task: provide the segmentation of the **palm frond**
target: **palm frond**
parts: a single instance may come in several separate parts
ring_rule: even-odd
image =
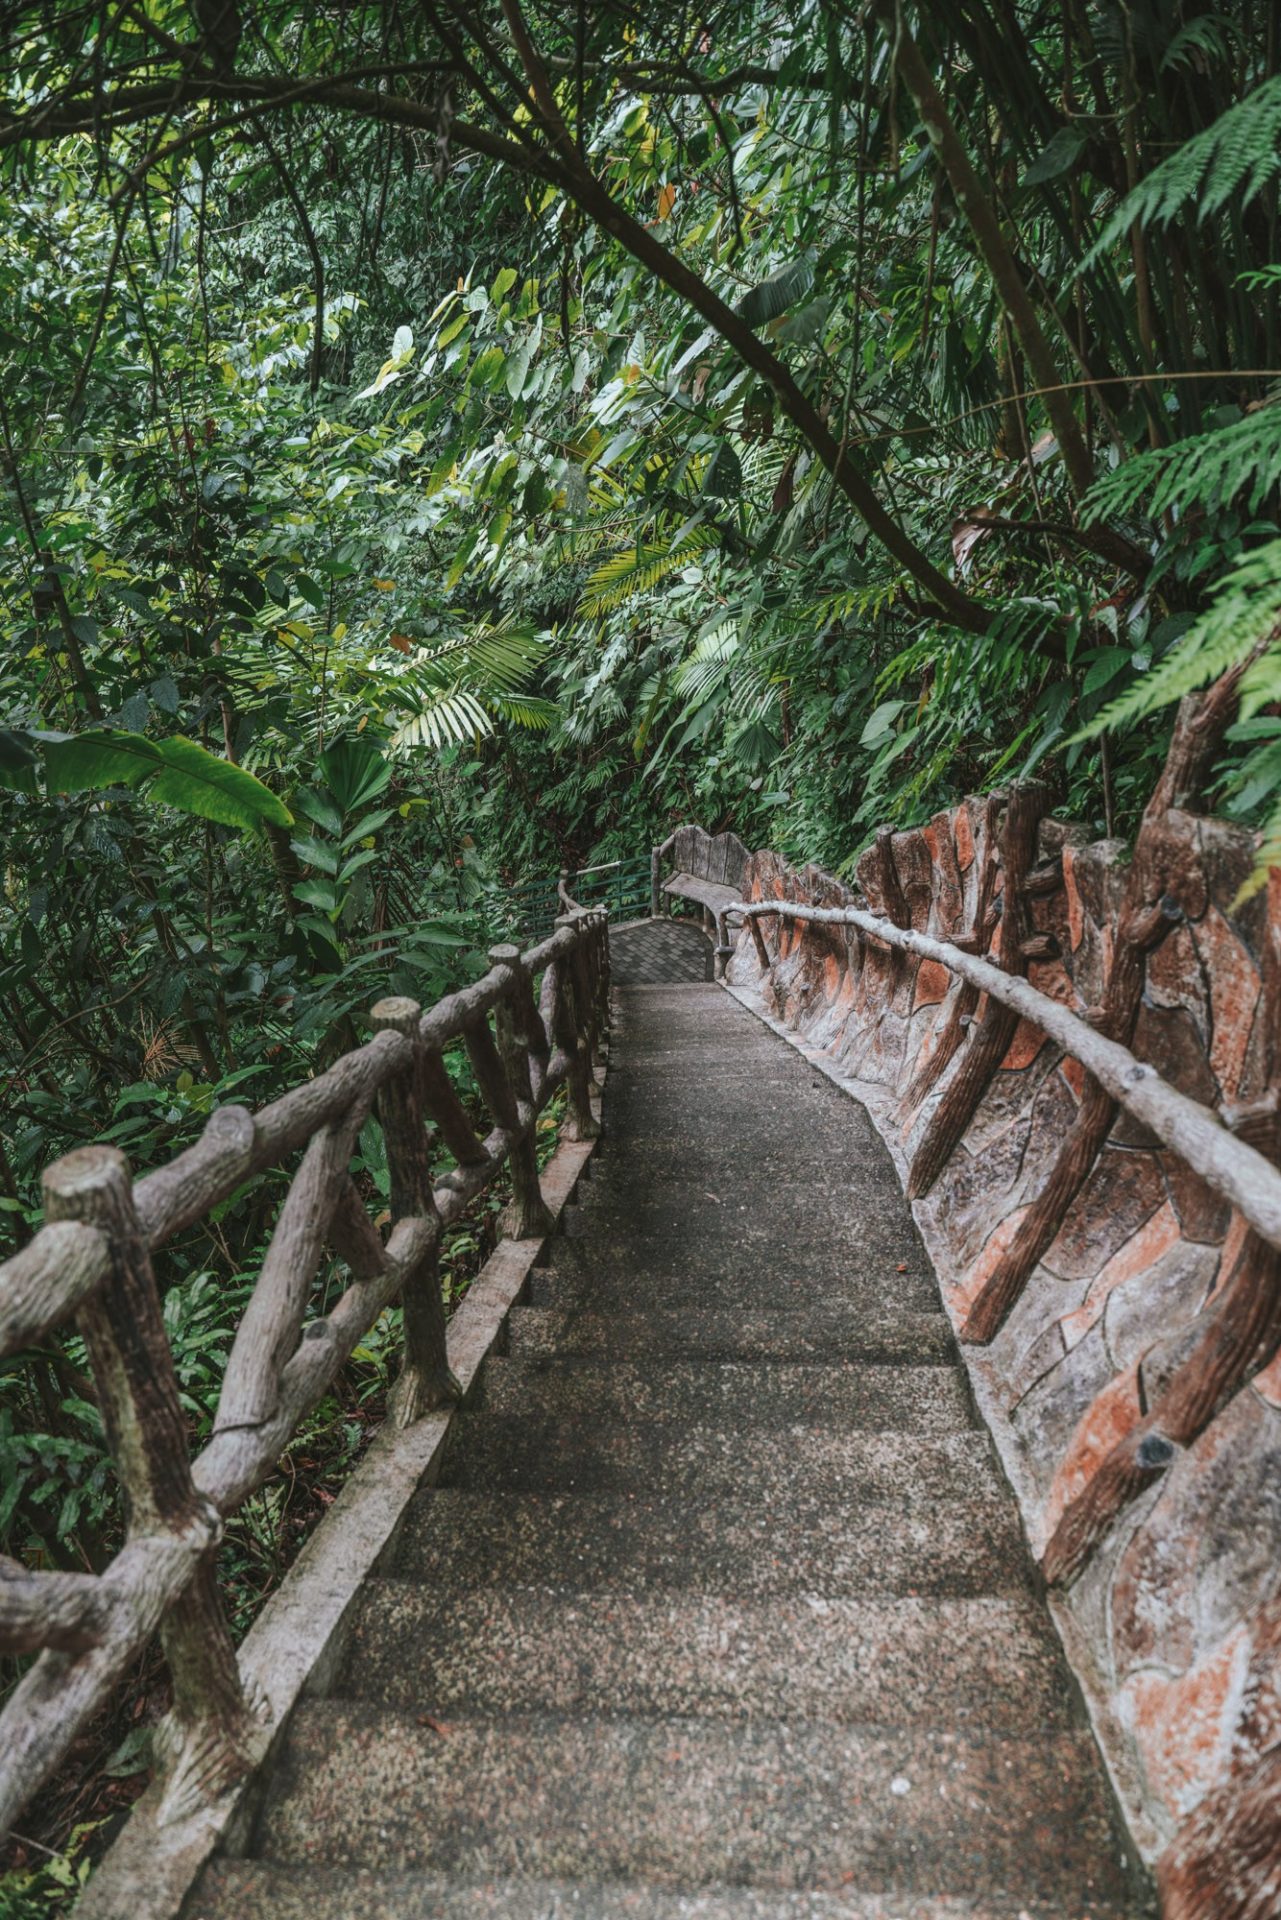
[[[588,618],[598,617],[616,609],[630,599],[649,591],[668,575],[688,564],[695,554],[713,545],[716,539],[715,531],[704,523],[696,521],[687,525],[672,543],[637,543],[614,555],[595,570],[586,582],[578,612]]]

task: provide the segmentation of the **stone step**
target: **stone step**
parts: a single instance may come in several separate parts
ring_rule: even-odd
[[[743,1207],[777,1218],[774,1189],[782,1189],[777,1201],[784,1211],[809,1219],[812,1232],[814,1205],[871,1206],[893,1209],[896,1227],[912,1234],[911,1220],[903,1203],[896,1172],[888,1161],[874,1173],[861,1167],[852,1172],[845,1154],[833,1165],[815,1170],[809,1145],[802,1139],[774,1135],[761,1143],[756,1162],[756,1179],[749,1190],[733,1187],[727,1179],[723,1142],[702,1140],[685,1132],[670,1140],[630,1125],[620,1141],[608,1136],[605,1150],[579,1194],[593,1205],[644,1209],[655,1203],[679,1201],[691,1219],[719,1206]]]
[[[723,1200],[687,1192],[637,1194],[630,1203],[594,1200],[589,1183],[578,1205],[564,1214],[562,1236],[571,1240],[589,1239],[598,1258],[644,1264],[651,1256],[683,1258],[692,1273],[750,1263],[767,1275],[824,1275],[835,1288],[848,1278],[877,1279],[888,1285],[901,1267],[924,1275],[932,1271],[909,1220],[887,1204],[833,1200],[830,1209],[819,1194],[806,1204],[797,1198],[773,1211],[751,1206],[722,1187]]]
[[[817,1182],[797,1163],[780,1162],[765,1176],[783,1190],[780,1199],[762,1204],[759,1194],[731,1187],[717,1169],[714,1156],[676,1149],[670,1161],[646,1150],[635,1167],[622,1168],[617,1157],[580,1188],[576,1221],[585,1228],[589,1222],[614,1239],[620,1226],[644,1240],[669,1234],[678,1221],[683,1232],[703,1240],[728,1229],[734,1236],[771,1234],[780,1252],[793,1242],[811,1256],[834,1248],[926,1261],[918,1236],[898,1193],[888,1182],[857,1185],[840,1176]]]
[[[770,1359],[944,1365],[956,1363],[955,1347],[947,1321],[940,1313],[869,1312],[850,1306],[834,1310],[785,1309],[771,1312],[696,1307],[608,1313],[581,1309],[516,1307],[509,1317],[509,1353],[522,1358],[652,1354],[676,1358],[759,1360]]]
[[[485,1719],[395,1714],[379,1704],[316,1701],[301,1705],[283,1744],[258,1827],[256,1852],[283,1863],[427,1870],[467,1876],[636,1879],[671,1888],[735,1885],[798,1891],[852,1884],[864,1892],[937,1892],[983,1897],[997,1887],[1060,1904],[1065,1916],[1126,1893],[1121,1854],[1091,1747],[1080,1733],[1042,1731],[1030,1739],[914,1729],[876,1732],[802,1722],[565,1718],[541,1715]]]
[[[639,1248],[620,1240],[612,1245],[563,1234],[551,1238],[529,1284],[531,1304],[554,1306],[598,1305],[609,1310],[676,1309],[693,1306],[761,1311],[802,1308],[820,1311],[850,1307],[877,1314],[899,1311],[942,1314],[939,1286],[932,1274],[922,1270],[897,1273],[898,1262],[887,1261],[876,1271],[829,1259],[807,1263],[790,1260],[784,1265],[716,1247],[696,1256],[678,1240]]]
[[[821,1892],[764,1891],[743,1887],[681,1892],[621,1882],[510,1879],[456,1880],[432,1874],[353,1869],[291,1867],[248,1860],[225,1860],[210,1865],[187,1911],[191,1920],[1145,1920],[1145,1909],[1095,1900],[1071,1908],[1030,1900],[1019,1893],[975,1900],[930,1894],[881,1895],[844,1888]]]
[[[735,1431],[700,1425],[682,1427],[653,1422],[623,1423],[535,1413],[521,1417],[465,1409],[452,1426],[438,1484],[511,1491],[617,1491],[682,1497],[691,1503],[751,1489],[759,1498],[778,1500],[799,1487],[841,1509],[858,1502],[926,1505],[955,1500],[1006,1504],[1010,1497],[986,1434],[980,1431],[928,1438],[898,1433],[842,1432],[812,1427]]]
[[[1020,1597],[825,1599],[813,1594],[756,1601],[705,1594],[560,1592],[529,1588],[460,1592],[383,1579],[363,1589],[336,1694],[410,1710],[429,1708],[435,1715],[536,1713],[822,1720],[868,1726],[978,1726],[1003,1733],[1073,1725],[1072,1698],[1053,1635],[1039,1606]]]
[[[936,1366],[763,1362],[492,1357],[482,1373],[476,1404],[502,1414],[540,1413],[744,1428],[813,1425],[940,1434],[964,1431],[977,1423],[960,1371]]]
[[[833,1509],[824,1496],[794,1485],[771,1496],[754,1489],[697,1504],[681,1497],[608,1493],[495,1494],[458,1488],[427,1489],[415,1496],[391,1571],[395,1576],[453,1588],[535,1586],[637,1593],[673,1589],[755,1598],[812,1593],[825,1598],[888,1595],[983,1596],[1026,1592],[1030,1565],[1011,1506],[984,1501],[898,1507],[888,1503]]]

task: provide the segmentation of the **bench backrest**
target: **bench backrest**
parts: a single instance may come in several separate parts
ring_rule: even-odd
[[[685,825],[675,831],[672,855],[674,868],[700,879],[737,888],[742,884],[750,855],[736,835],[726,832],[713,836],[697,825]]]

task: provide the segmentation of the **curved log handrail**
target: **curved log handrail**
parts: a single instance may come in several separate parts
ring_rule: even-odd
[[[781,900],[754,902],[730,910],[730,916],[750,920],[773,916],[827,925],[847,925],[889,946],[943,964],[963,980],[1037,1026],[1085,1068],[1123,1108],[1141,1122],[1222,1197],[1228,1200],[1263,1239],[1281,1250],[1281,1173],[1261,1152],[1233,1134],[1213,1110],[1179,1091],[1124,1045],[1104,1036],[1073,1012],[1032,986],[1027,980],[957,946],[858,908],[819,908]]]
[[[408,999],[383,1000],[372,1010],[373,1039],[256,1112],[233,1105],[214,1112],[194,1145],[134,1182],[123,1154],[105,1145],[80,1148],[45,1170],[46,1223],[0,1271],[0,1357],[23,1349],[75,1315],[86,1345],[128,1521],[125,1544],[101,1575],[36,1574],[0,1561],[0,1652],[41,1652],[0,1713],[0,1832],[40,1786],[158,1628],[174,1682],[174,1709],[162,1732],[167,1818],[185,1817],[241,1775],[256,1703],[245,1698],[213,1567],[224,1521],[270,1475],[282,1450],[385,1308],[399,1297],[405,1310],[402,1367],[391,1412],[400,1426],[458,1397],[447,1359],[437,1262],[442,1235],[506,1164],[514,1194],[501,1226],[513,1238],[546,1231],[533,1136],[538,1115],[562,1084],[567,1092],[566,1134],[584,1140],[598,1130],[590,1098],[609,1008],[607,913],[574,905],[562,891],[568,910],[551,935],[529,951],[495,946],[486,975],[424,1010]],[[233,1346],[211,1438],[192,1461],[151,1254],[258,1173],[303,1150]],[[385,1242],[370,1219],[348,1168],[361,1125],[375,1107],[388,1145],[392,1223]],[[444,1050],[464,1045],[493,1127],[480,1139],[442,1064]],[[323,1318],[305,1319],[326,1245],[350,1267],[351,1284]],[[455,1164],[435,1169],[442,1148]]]

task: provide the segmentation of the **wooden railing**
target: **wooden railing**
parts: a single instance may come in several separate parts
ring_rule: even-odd
[[[27,1247],[0,1267],[0,1356],[22,1350],[74,1316],[87,1348],[103,1425],[123,1494],[125,1543],[102,1575],[29,1571],[0,1559],[0,1652],[40,1654],[0,1714],[0,1832],[6,1829],[158,1629],[173,1681],[173,1707],[159,1740],[167,1818],[182,1818],[238,1777],[258,1704],[245,1696],[214,1570],[223,1523],[270,1474],[287,1442],[383,1311],[398,1297],[403,1305],[403,1358],[392,1414],[401,1427],[459,1395],[448,1366],[438,1261],[442,1233],[505,1166],[513,1189],[501,1230],[516,1239],[541,1235],[550,1223],[539,1188],[534,1122],[557,1088],[566,1087],[568,1136],[593,1136],[593,1066],[608,1015],[609,974],[606,914],[572,906],[548,939],[529,951],[495,946],[487,975],[424,1011],[408,998],[383,999],[372,1010],[373,1039],[256,1113],[235,1105],[217,1109],[194,1146],[135,1182],[120,1151],[100,1144],[72,1151],[44,1173],[45,1221]],[[303,1150],[229,1357],[211,1438],[193,1461],[151,1256],[254,1176]],[[355,1140],[371,1110],[382,1123],[391,1175],[390,1226],[385,1242],[370,1219],[349,1168]],[[326,1246],[348,1265],[351,1283],[325,1317],[306,1320],[315,1275]],[[452,1085],[443,1055],[461,1044],[493,1126],[482,1140]]]
[[[767,916],[814,924],[850,927],[888,947],[941,963],[980,992],[1036,1025],[1088,1071],[1111,1096],[1244,1216],[1248,1223],[1273,1246],[1281,1250],[1281,1171],[1245,1140],[1236,1138],[1223,1119],[1205,1105],[1180,1092],[1126,1046],[1109,1039],[1061,1003],[979,955],[859,908],[822,908],[773,899],[730,909],[728,915],[753,922]],[[757,958],[768,968],[769,960],[762,941]]]
[[[768,974],[774,962],[760,925],[767,918],[850,929],[887,958],[905,952],[942,964],[964,982],[974,1007],[986,995],[987,1012],[972,1020],[958,1066],[928,1122],[908,1173],[909,1196],[928,1190],[918,1171],[924,1158],[932,1181],[958,1143],[1021,1018],[1029,1020],[1084,1068],[1087,1078],[1080,1112],[1089,1115],[1092,1087],[1106,1107],[1107,1126],[1117,1106],[1133,1116],[1213,1190],[1237,1209],[1250,1230],[1207,1311],[1199,1335],[1146,1408],[1136,1428],[1125,1435],[1085,1487],[1068,1502],[1043,1555],[1042,1570],[1051,1585],[1069,1584],[1083,1571],[1122,1510],[1198,1438],[1223,1404],[1278,1348],[1281,1330],[1281,1170],[1251,1140],[1256,1137],[1275,1155],[1279,1100],[1275,1080],[1260,1100],[1216,1111],[1182,1093],[1107,1030],[1094,1008],[1095,1025],[1032,986],[1015,968],[1029,957],[1041,957],[1045,937],[1027,933],[1018,914],[1008,910],[984,924],[969,950],[911,928],[901,891],[884,883],[876,882],[890,910],[884,915],[853,906],[819,907],[781,899],[761,900],[729,910],[749,927],[759,965]],[[958,1335],[968,1343],[987,1343],[1003,1325],[1036,1263],[1029,1254],[1012,1261],[1008,1249],[974,1300]],[[1082,1184],[1078,1145],[1069,1129],[1057,1165],[1041,1188],[1041,1199],[1058,1194],[1060,1220]],[[1017,806],[1007,814],[1005,899],[1020,886],[1009,851],[1028,838]],[[980,951],[998,926],[1011,935],[997,945],[995,961]],[[1179,909],[1165,896],[1153,910],[1168,921]],[[1029,873],[1021,887],[1037,891],[1036,874]],[[912,1091],[918,1103],[929,1090],[918,1083]]]

